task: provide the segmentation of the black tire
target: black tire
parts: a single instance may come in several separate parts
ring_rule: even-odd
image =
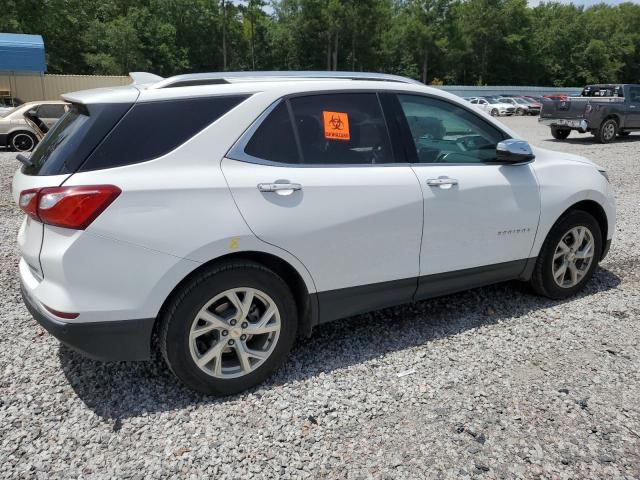
[[[580,210],[573,210],[561,217],[552,228],[544,242],[536,262],[530,283],[536,293],[554,299],[562,299],[572,296],[582,289],[592,276],[601,256],[602,248],[602,234],[599,224],[592,215]],[[571,229],[579,226],[588,228],[594,238],[594,255],[586,274],[580,279],[576,285],[568,288],[562,287],[556,283],[553,277],[554,254],[559,243]]]
[[[610,118],[605,120],[595,132],[595,136],[597,141],[604,144],[614,141],[618,132],[618,125],[615,119]]]
[[[515,113],[517,116],[521,116],[525,115],[525,113],[524,109],[520,108],[517,108]]]
[[[567,139],[570,134],[571,130],[569,129],[565,129],[553,127],[551,129],[551,133],[554,139],[561,140]]]
[[[231,395],[245,390],[261,383],[273,373],[286,359],[295,339],[298,321],[295,300],[290,290],[282,278],[260,264],[249,261],[232,261],[215,266],[200,273],[188,281],[174,297],[160,318],[159,346],[167,364],[176,377],[190,388],[207,394],[220,395]],[[257,289],[267,294],[276,304],[280,313],[281,329],[274,348],[268,358],[254,370],[242,376],[234,378],[217,378],[201,370],[196,364],[190,352],[189,341],[189,334],[192,324],[201,308],[214,297],[226,290],[240,287]]]
[[[618,131],[618,136],[622,137],[626,137],[630,135],[632,133],[629,131]]]
[[[494,117],[499,116],[499,110],[495,108],[494,108],[490,110],[490,115]]]
[[[28,152],[33,150],[37,144],[37,138],[32,133],[24,131],[19,131],[11,134],[8,139],[8,144],[9,148],[13,151],[20,152]]]

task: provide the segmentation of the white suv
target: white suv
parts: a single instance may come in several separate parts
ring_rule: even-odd
[[[19,266],[24,301],[32,314],[51,334],[82,353],[101,360],[143,360],[157,347],[176,376],[192,388],[214,394],[231,394],[260,383],[284,361],[297,334],[309,335],[314,325],[380,308],[513,279],[529,281],[538,294],[565,299],[582,288],[608,250],[614,229],[615,207],[606,172],[585,158],[531,147],[503,125],[457,97],[404,78],[372,73],[193,74],[163,79],[144,74],[146,84],[73,93],[63,96],[72,106],[29,157],[17,156],[25,164],[15,175],[12,187],[15,200],[27,214],[18,236],[22,256]]]

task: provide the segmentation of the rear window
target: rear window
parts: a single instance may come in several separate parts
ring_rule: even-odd
[[[223,96],[160,101],[136,104],[132,107],[81,167],[79,171],[86,171],[123,166],[147,161],[167,154],[201,131],[248,97],[246,94],[236,96]]]
[[[92,105],[72,105],[69,109],[49,131],[30,156],[32,166],[22,168],[24,174],[42,176],[74,173],[99,142],[124,114],[130,108],[130,104],[94,104]]]

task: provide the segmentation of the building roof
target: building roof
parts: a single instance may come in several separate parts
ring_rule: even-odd
[[[41,35],[16,34],[8,33],[0,33],[0,71],[31,72],[46,72],[46,66],[44,42]]]

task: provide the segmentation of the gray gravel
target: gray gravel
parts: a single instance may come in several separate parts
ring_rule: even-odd
[[[534,118],[512,118],[505,121],[536,145],[586,155],[607,168],[618,193],[619,220],[612,251],[583,295],[561,303],[538,298],[518,283],[509,283],[365,315],[319,327],[311,339],[299,342],[286,366],[264,386],[231,398],[217,399],[194,394],[177,384],[160,362],[102,364],[85,359],[61,346],[38,326],[22,305],[18,291],[16,234],[21,216],[9,198],[8,187],[16,163],[10,153],[0,153],[0,430],[0,478],[96,477],[139,478],[145,477],[286,478],[640,478],[640,215],[640,134],[607,146],[594,143],[590,136],[573,136],[563,143],[551,140],[548,128],[539,128]],[[416,371],[398,378],[398,372]]]

